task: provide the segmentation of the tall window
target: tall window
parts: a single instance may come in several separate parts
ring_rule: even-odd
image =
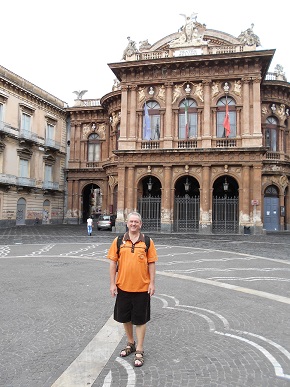
[[[197,136],[197,121],[198,116],[197,111],[197,106],[196,102],[192,99],[185,99],[180,103],[179,108],[179,139],[183,139],[196,138]]]
[[[219,100],[217,104],[217,127],[216,134],[217,138],[221,138],[226,137],[226,131],[224,127],[224,122],[226,114],[226,105],[228,105],[229,119],[230,127],[230,131],[228,137],[231,138],[235,138],[236,136],[236,113],[235,100],[229,96],[228,97],[224,97]]]
[[[268,117],[266,120],[266,125],[265,132],[264,136],[265,146],[269,148],[269,151],[276,152],[278,149],[278,120],[274,117]]]
[[[50,165],[45,165],[45,182],[52,182],[52,166]]]
[[[21,159],[20,157],[19,166],[19,177],[28,178],[29,176],[29,161],[24,159]]]
[[[97,133],[92,133],[88,138],[88,161],[91,162],[95,162],[100,161],[100,154],[101,150],[99,136]]]
[[[159,140],[160,138],[160,105],[155,101],[149,101],[148,100],[144,105],[143,128],[143,139],[150,140]],[[147,105],[147,112],[146,113],[146,109],[145,104]],[[148,111],[148,117],[147,114]]]
[[[46,136],[46,138],[50,140],[54,140],[54,125],[47,123]]]
[[[21,120],[21,129],[25,131],[31,131],[31,116],[25,113],[22,113]]]

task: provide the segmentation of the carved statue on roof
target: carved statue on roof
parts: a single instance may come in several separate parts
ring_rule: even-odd
[[[284,70],[282,65],[278,64],[275,66],[274,73],[275,75],[277,80],[287,80],[285,74]]]
[[[170,47],[183,47],[196,46],[207,45],[208,43],[207,41],[203,40],[203,36],[206,28],[206,26],[196,22],[197,13],[192,13],[189,17],[184,14],[179,14],[185,18],[185,23],[179,30],[179,36],[170,43]]]
[[[125,60],[126,60],[126,57],[130,57],[134,55],[134,54],[138,52],[138,49],[136,47],[136,42],[130,39],[132,38],[128,37],[127,36],[128,42],[126,49],[124,50],[122,59]]]
[[[261,45],[259,37],[253,33],[253,30],[254,24],[251,24],[251,27],[241,32],[242,33],[238,36],[238,40],[245,45],[249,46],[253,46],[256,45],[257,47]]]
[[[152,47],[151,46],[148,41],[148,39],[147,39],[143,41],[140,41],[139,44],[139,51],[141,51],[139,52],[148,50]]]
[[[87,90],[80,90],[78,91],[73,91],[73,93],[77,95],[77,100],[81,100],[84,94],[88,92]]]
[[[120,81],[119,83],[118,79],[114,79],[114,82],[112,87],[112,91],[120,90],[121,88]]]

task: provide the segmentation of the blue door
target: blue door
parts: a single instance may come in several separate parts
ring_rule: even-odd
[[[279,198],[277,197],[264,197],[264,228],[269,231],[278,231],[279,229]]]

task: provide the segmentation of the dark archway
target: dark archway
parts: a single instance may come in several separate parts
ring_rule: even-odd
[[[174,211],[173,230],[176,232],[186,231],[187,232],[199,232],[200,204],[200,187],[198,181],[194,177],[190,176],[183,176],[177,180],[175,186]]]
[[[101,190],[99,186],[93,183],[86,185],[83,190],[83,214],[82,221],[86,223],[88,216],[92,216],[93,219],[96,219],[101,214],[102,206],[102,197]]]
[[[214,182],[213,189],[212,222],[212,229],[213,233],[239,233],[239,187],[237,182],[234,178],[230,176],[225,175],[220,177]]]
[[[161,225],[161,184],[158,178],[150,175],[143,179],[141,183],[142,190],[141,190],[137,205],[138,211],[142,217],[142,229],[145,231],[160,231]]]

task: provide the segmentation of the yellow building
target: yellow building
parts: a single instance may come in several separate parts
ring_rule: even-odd
[[[1,66],[0,67],[0,132],[1,136],[0,145],[0,227],[35,224],[62,223],[64,216],[65,191],[64,178],[66,150],[66,113],[64,107],[64,102]]]

